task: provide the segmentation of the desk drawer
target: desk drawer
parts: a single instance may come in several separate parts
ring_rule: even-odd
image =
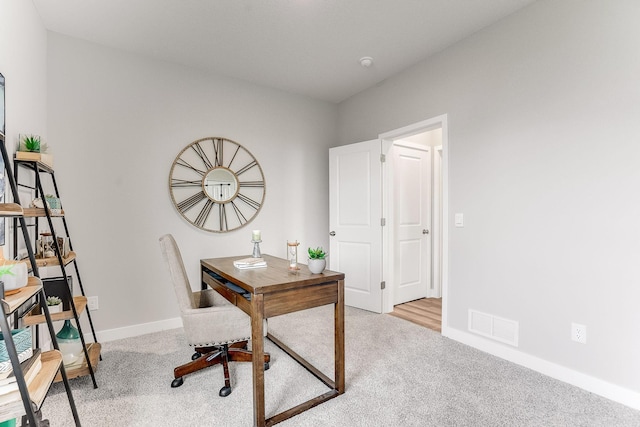
[[[336,281],[323,284],[317,285],[280,292],[264,294],[264,317],[267,318],[329,304],[334,304],[338,302],[338,285]]]

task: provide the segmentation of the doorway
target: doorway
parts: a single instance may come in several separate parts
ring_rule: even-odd
[[[391,150],[393,165],[393,202],[391,207],[394,221],[388,225],[394,228],[394,276],[393,280],[394,292],[394,306],[427,297],[433,285],[432,270],[432,241],[431,237],[432,227],[432,150],[430,146],[414,143],[404,139],[395,141]]]
[[[438,245],[430,252],[437,258],[432,261],[431,276],[435,275],[441,284],[437,290],[442,296],[441,334],[447,336],[448,228],[448,172],[447,163],[448,155],[447,116],[443,115],[379,135],[379,139],[331,148],[329,152],[330,191],[330,269],[344,272],[349,278],[345,288],[345,304],[377,313],[391,313],[394,309],[396,270],[394,259],[397,245],[395,227],[389,226],[395,222],[394,199],[394,168],[391,159],[394,142],[439,129],[441,136],[440,146],[435,146],[431,151],[438,154],[434,158],[442,160],[433,167],[442,172],[435,179],[441,189],[441,196],[432,202],[440,207],[436,219],[441,224],[435,228]],[[437,295],[428,293],[431,298]],[[432,227],[430,236],[434,235]]]
[[[411,146],[415,149],[422,149],[430,152],[430,166],[431,172],[429,178],[422,178],[429,187],[431,192],[430,196],[421,195],[424,206],[429,205],[430,221],[417,232],[426,233],[422,237],[428,236],[430,255],[424,269],[429,271],[426,289],[417,301],[407,303],[403,300],[401,287],[403,282],[400,278],[406,268],[398,258],[405,258],[406,246],[400,242],[402,236],[401,223],[406,220],[397,210],[398,194],[407,189],[397,190],[397,174],[404,173],[392,161],[383,174],[383,216],[387,217],[391,226],[383,231],[384,277],[390,284],[387,292],[383,294],[383,312],[392,313],[402,306],[402,311],[412,304],[421,306],[428,305],[430,311],[442,306],[440,314],[434,317],[441,319],[440,330],[446,333],[447,317],[446,299],[447,291],[447,259],[448,235],[447,231],[448,193],[447,167],[448,145],[447,116],[443,115],[379,135],[384,153],[393,158],[395,148],[399,145]],[[417,262],[416,254],[418,246],[414,244],[414,251],[409,253],[413,263]],[[431,301],[419,301],[423,296]],[[404,306],[396,305],[405,302]]]

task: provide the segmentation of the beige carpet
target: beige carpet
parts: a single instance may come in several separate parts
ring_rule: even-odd
[[[444,338],[438,333],[388,315],[379,315],[346,307],[346,393],[280,424],[285,426],[508,426],[640,426],[640,412],[528,370]],[[170,387],[174,366],[189,360],[192,352],[185,343],[181,328],[103,344],[103,359],[97,372],[98,389],[93,389],[89,377],[70,380],[83,426],[252,426],[251,364],[231,364],[233,393],[225,398],[218,397],[218,390],[223,384],[222,368],[218,366],[186,377],[183,386],[174,389]],[[274,334],[332,377],[333,323],[332,308],[327,306],[312,310],[271,319],[268,327]],[[265,373],[267,417],[327,391],[323,385],[268,341],[265,348],[272,354],[271,368]],[[55,384],[43,407],[43,415],[50,420],[52,426],[72,426],[73,422],[62,384]]]

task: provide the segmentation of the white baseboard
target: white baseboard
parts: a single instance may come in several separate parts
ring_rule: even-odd
[[[555,379],[559,380],[640,411],[640,393],[608,382],[548,361],[522,352],[514,348],[503,345],[473,334],[448,327],[443,327],[442,335],[446,337],[522,366],[526,367]]]
[[[96,331],[98,341],[102,343],[120,339],[134,337],[150,333],[159,332],[165,330],[179,328],[183,326],[181,318],[177,316],[177,318],[168,319],[159,321],[146,323],[108,330]],[[85,339],[92,343],[93,337],[89,334],[85,334]]]

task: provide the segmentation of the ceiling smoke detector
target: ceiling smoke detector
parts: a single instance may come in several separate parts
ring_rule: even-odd
[[[367,57],[362,57],[359,61],[362,67],[367,68],[369,68],[373,63],[373,58],[371,57],[365,56]]]

